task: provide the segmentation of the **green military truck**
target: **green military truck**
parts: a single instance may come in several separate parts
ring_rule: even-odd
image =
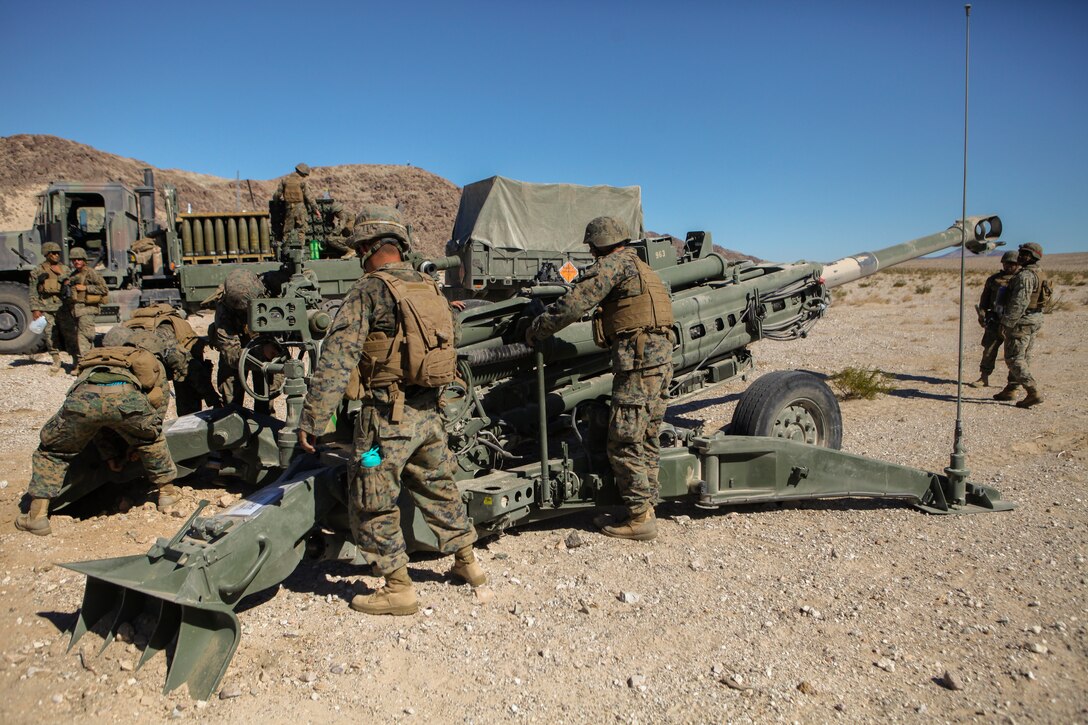
[[[192,213],[179,213],[176,190],[167,185],[163,198],[168,224],[159,224],[155,217],[155,188],[152,170],[144,169],[143,185],[133,189],[119,182],[96,184],[60,181],[52,183],[38,196],[38,208],[32,230],[0,233],[0,354],[28,352],[39,342],[29,329],[29,272],[44,259],[40,246],[48,241],[60,244],[65,264],[72,248],[85,248],[91,265],[103,276],[110,290],[108,302],[103,305],[101,321],[125,320],[142,303],[168,302],[193,312],[239,264],[259,273],[279,268],[279,243],[268,211]],[[342,297],[361,272],[355,259],[312,259],[304,265],[316,275],[324,298]],[[313,218],[308,239],[321,243],[332,230],[326,226],[324,216]],[[332,203],[328,199],[317,202],[324,207]]]

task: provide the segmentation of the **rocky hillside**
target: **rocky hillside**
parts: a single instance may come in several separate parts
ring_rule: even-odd
[[[56,179],[92,182],[120,181],[131,186],[142,185],[144,167],[154,168],[156,186],[160,189],[167,184],[176,186],[182,210],[191,205],[193,211],[232,210],[236,208],[238,190],[235,180],[174,169],[159,169],[146,162],[100,151],[89,146],[53,136],[41,135],[17,135],[0,138],[0,230],[29,229],[35,213],[35,195]],[[352,208],[371,203],[395,205],[399,202],[407,219],[411,220],[418,242],[425,253],[439,253],[449,236],[460,198],[460,188],[445,179],[417,167],[382,165],[339,165],[314,168],[307,185],[315,195],[326,191]],[[243,209],[265,209],[278,183],[278,178],[266,180],[241,180],[241,203]],[[285,172],[291,171],[295,159],[285,164]]]

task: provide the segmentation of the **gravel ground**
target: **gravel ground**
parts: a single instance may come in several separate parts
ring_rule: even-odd
[[[1082,303],[1047,317],[1034,368],[1048,401],[1029,412],[990,400],[996,389],[965,390],[963,414],[971,480],[995,486],[1019,506],[1007,514],[931,517],[899,503],[850,500],[703,511],[685,503],[662,506],[661,537],[647,544],[610,540],[595,534],[585,513],[482,542],[479,555],[492,580],[493,599],[485,604],[442,577],[450,561],[426,557],[410,565],[425,609],[413,618],[367,618],[346,608],[353,592],[379,583],[345,563],[304,564],[282,585],[240,612],[244,634],[218,697],[196,703],[181,693],[161,694],[166,669],[162,656],[135,673],[136,646],[118,641],[98,655],[101,639],[93,632],[68,654],[66,629],[82,598],[83,578],[53,563],[144,552],[156,536],[170,536],[180,524],[136,496],[128,513],[116,513],[116,499],[102,499],[103,515],[55,518],[53,537],[30,537],[12,528],[41,424],[58,408],[67,382],[20,358],[0,360],[0,448],[5,462],[0,500],[0,595],[8,613],[0,623],[0,716],[5,722],[193,720],[223,722],[319,722],[379,718],[384,721],[693,722],[963,721],[1068,723],[1088,721],[1085,599],[1088,448],[1085,399],[1088,313]],[[895,391],[872,401],[844,401],[844,450],[931,470],[948,465],[955,416],[956,304],[938,289],[891,306],[878,298],[897,295],[890,278],[847,294],[807,340],[756,346],[758,372],[801,368],[825,375],[849,366],[873,366],[896,375]],[[743,384],[739,381],[671,412],[686,421],[702,420],[710,431],[727,422]],[[965,379],[976,377],[978,327],[967,328]],[[238,491],[212,490],[209,498],[227,503]]]

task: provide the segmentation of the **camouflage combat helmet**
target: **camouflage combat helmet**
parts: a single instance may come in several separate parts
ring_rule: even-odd
[[[625,225],[614,217],[602,216],[592,220],[587,224],[583,242],[594,249],[601,250],[607,249],[630,240],[630,235]]]
[[[308,176],[311,171],[309,166],[305,163],[300,163],[296,165],[295,170],[298,173],[303,176]]]
[[[229,274],[223,284],[224,295],[222,299],[225,305],[235,310],[240,311],[247,309],[250,301],[256,298],[266,296],[268,291],[257,275],[250,271],[242,269],[236,269]]]
[[[399,211],[395,208],[384,206],[366,206],[356,215],[351,243],[357,248],[373,240],[390,238],[397,240],[402,252],[411,252],[409,231],[403,221]],[[360,259],[365,260],[364,256],[360,253]]]
[[[82,260],[86,261],[88,257],[85,249],[81,247],[77,247],[72,249],[69,255],[69,260]]]
[[[42,252],[44,256],[50,253],[59,253],[62,251],[58,243],[52,242],[48,242],[42,245]]]
[[[1031,257],[1036,262],[1040,261],[1043,255],[1042,247],[1037,243],[1032,242],[1019,245],[1019,253]]]
[[[1007,251],[1002,255],[1001,260],[1001,264],[1014,263],[1018,263],[1018,252],[1011,251]]]
[[[132,336],[133,330],[123,325],[115,325],[108,330],[103,337],[101,343],[103,347],[113,347],[124,346]]]

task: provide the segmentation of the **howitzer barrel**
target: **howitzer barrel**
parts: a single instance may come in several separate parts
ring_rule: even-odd
[[[987,240],[999,238],[1002,230],[1001,219],[996,216],[967,217],[966,225],[958,221],[944,231],[872,252],[866,252],[840,259],[824,266],[822,275],[826,286],[832,288],[866,277],[888,267],[963,243],[975,254],[994,247]]]

